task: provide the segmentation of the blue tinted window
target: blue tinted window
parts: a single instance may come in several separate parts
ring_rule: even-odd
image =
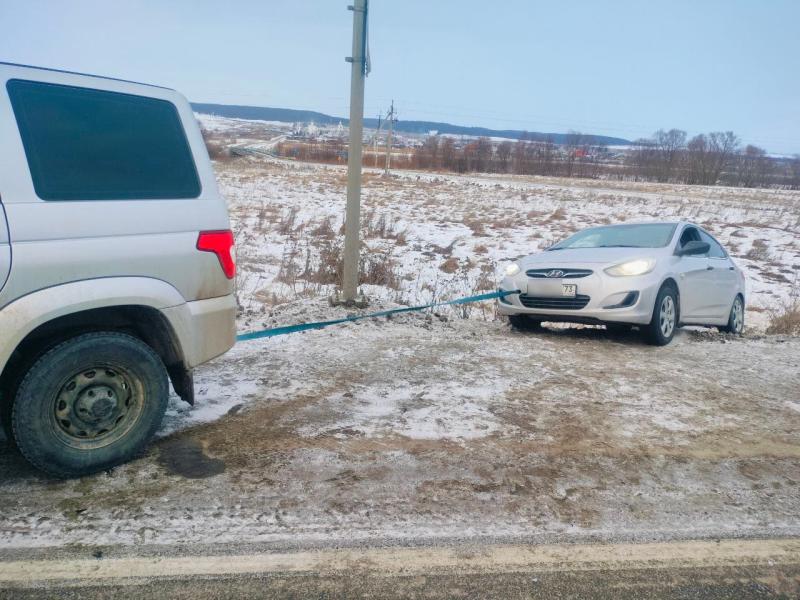
[[[164,100],[84,88],[20,80],[9,80],[7,87],[22,139],[36,193],[43,200],[104,200],[193,198],[199,196],[201,188],[192,155],[177,110],[173,104]]]

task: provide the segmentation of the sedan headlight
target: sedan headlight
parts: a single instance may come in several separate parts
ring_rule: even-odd
[[[650,258],[646,259],[637,259],[625,262],[605,269],[606,274],[617,277],[630,276],[636,276],[643,275],[650,272],[654,269],[656,263],[655,259]]]
[[[517,263],[513,263],[506,266],[504,272],[506,276],[511,277],[515,276],[519,273],[521,269]]]

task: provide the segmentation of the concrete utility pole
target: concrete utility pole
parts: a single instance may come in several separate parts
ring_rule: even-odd
[[[388,175],[390,171],[391,154],[392,146],[393,124],[395,119],[393,99],[391,105],[387,118],[389,125],[386,146],[386,158],[384,174]]]
[[[357,303],[359,268],[359,247],[361,176],[362,163],[363,108],[364,102],[364,80],[369,67],[367,53],[367,22],[368,0],[354,0],[354,4],[347,8],[353,11],[352,55],[346,59],[351,65],[351,89],[349,135],[348,168],[343,280],[342,299],[345,304],[351,305]]]

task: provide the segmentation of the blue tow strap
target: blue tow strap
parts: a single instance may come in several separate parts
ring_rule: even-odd
[[[499,290],[494,292],[470,296],[448,301],[436,302],[422,305],[392,309],[364,314],[351,316],[333,320],[306,323],[260,330],[237,335],[237,342],[273,337],[302,331],[320,329],[333,325],[366,319],[422,310],[441,306],[465,304],[500,298],[519,293],[519,290],[513,291],[503,291]]]

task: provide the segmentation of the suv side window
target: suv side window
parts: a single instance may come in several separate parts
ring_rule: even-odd
[[[36,194],[44,200],[120,200],[196,198],[200,195],[201,187],[192,154],[176,106],[165,100],[93,89],[23,80],[8,80],[7,88],[22,139]]]
[[[715,239],[704,231],[700,231],[700,235],[703,241],[709,244],[710,248],[708,256],[712,258],[728,258],[725,252]]]

